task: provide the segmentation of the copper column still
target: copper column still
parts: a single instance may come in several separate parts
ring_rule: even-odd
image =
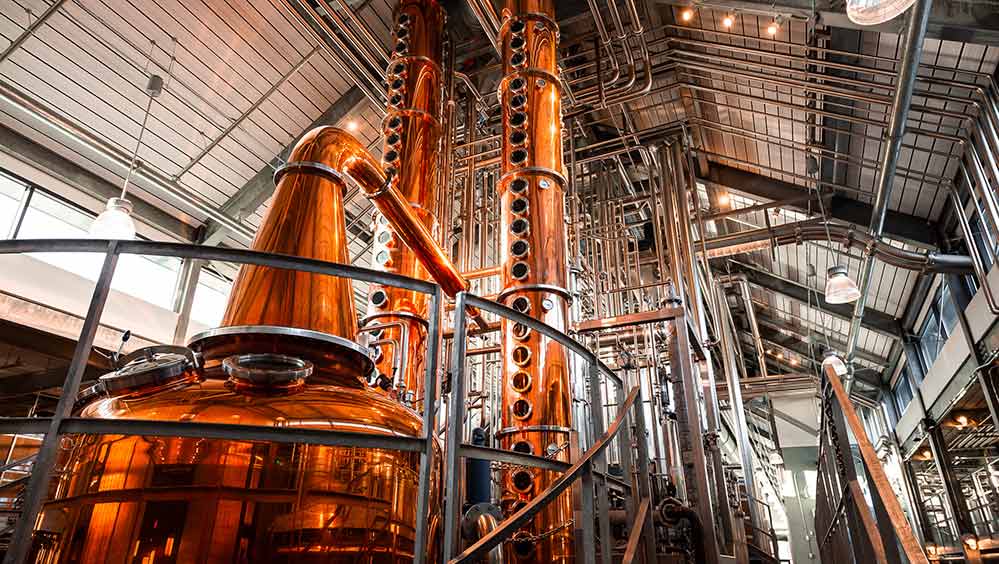
[[[413,556],[420,454],[393,450],[163,436],[104,435],[65,437],[60,464],[33,537],[32,561],[60,563],[179,563],[252,562],[287,563],[410,562]],[[368,388],[364,380],[374,365],[355,340],[356,322],[350,281],[324,275],[258,266],[244,266],[235,284],[223,326],[195,338],[186,352],[152,350],[101,381],[103,396],[81,410],[80,417],[243,424],[357,432],[396,436],[420,437],[422,420],[416,413]],[[336,262],[347,261],[343,207],[344,173],[368,187],[384,185],[377,162],[348,134],[333,128],[320,128],[307,135],[295,149],[288,165],[279,171],[276,194],[252,248]],[[438,455],[431,483],[430,547],[436,553],[440,504]],[[196,360],[194,350],[203,355],[203,365]]]
[[[436,184],[442,128],[442,48],[445,14],[437,0],[403,0],[395,7],[391,58],[387,70],[387,114],[383,121],[383,148],[382,165],[387,175],[410,207],[414,217],[434,235],[438,228],[435,212],[438,204],[439,188]],[[411,291],[383,286],[372,286],[369,295],[368,317],[363,321],[381,345],[376,348],[376,383],[410,405],[423,396],[423,387],[429,296]],[[377,212],[374,216],[372,267],[412,278],[429,279],[428,273],[415,254],[397,235],[394,224]]]
[[[564,210],[566,181],[563,171],[561,128],[561,90],[557,60],[559,33],[552,0],[506,0],[501,30],[504,77],[499,86],[503,115],[502,175],[499,184],[501,203],[501,302],[564,332],[566,328],[568,308],[566,241]],[[567,354],[563,347],[523,326],[504,320],[502,325],[503,387],[500,441],[504,448],[567,461],[569,456],[572,399]],[[572,499],[568,491],[553,502],[527,527],[515,535],[511,552],[519,562],[570,562],[574,560]],[[527,469],[507,470],[503,478],[502,507],[508,514],[545,489],[556,477],[550,472]]]

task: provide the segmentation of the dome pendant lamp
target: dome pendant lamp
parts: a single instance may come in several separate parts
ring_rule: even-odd
[[[840,265],[829,268],[825,290],[825,299],[828,304],[843,304],[856,301],[862,295],[856,283],[849,277],[847,268]]]
[[[882,24],[893,19],[906,11],[914,4],[916,0],[847,0],[846,10],[848,17],[853,23],[864,26],[872,26]]]

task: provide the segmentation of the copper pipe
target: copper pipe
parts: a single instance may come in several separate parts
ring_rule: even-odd
[[[557,65],[558,33],[553,0],[507,0],[502,12],[501,38],[504,76],[499,85],[504,139],[498,188],[501,203],[500,226],[501,301],[557,329],[566,330],[568,309],[566,246],[564,209],[566,181],[563,170],[561,123],[561,84]],[[502,320],[502,381],[500,446],[567,461],[570,436],[572,399],[566,351],[560,346],[518,325]],[[511,552],[522,562],[574,562],[573,506],[571,497],[564,494],[549,504],[531,523],[514,535]],[[508,516],[545,489],[555,478],[550,472],[515,469],[503,472],[501,506]]]
[[[462,276],[469,280],[479,279],[499,275],[502,269],[498,266],[492,266],[461,273]]]

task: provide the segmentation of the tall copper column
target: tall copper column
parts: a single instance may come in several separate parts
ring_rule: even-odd
[[[411,208],[412,213],[429,232],[436,233],[438,227],[435,212],[439,192],[436,183],[441,136],[442,94],[442,48],[445,14],[437,0],[402,0],[394,10],[392,57],[387,70],[388,100],[387,114],[383,122],[383,150],[382,165],[390,181]],[[374,336],[382,343],[376,355],[376,367],[381,385],[413,398],[422,398],[427,330],[428,296],[397,288],[374,286],[370,290],[368,317],[364,320],[367,327],[377,327]],[[374,218],[373,267],[408,277],[430,279],[427,271],[397,233],[393,223],[379,213]]]
[[[504,77],[499,86],[503,115],[502,175],[499,184],[501,203],[501,302],[562,331],[566,329],[568,305],[565,220],[564,213],[566,180],[563,171],[561,128],[561,91],[557,63],[559,33],[552,0],[506,0],[501,30]],[[501,445],[510,449],[568,461],[572,402],[566,350],[525,327],[505,320],[502,327],[503,381]],[[573,562],[573,504],[568,492],[549,505],[531,524],[518,534],[510,552],[521,562]],[[552,473],[527,469],[508,470],[503,479],[503,507],[508,514],[546,488],[554,478]]]

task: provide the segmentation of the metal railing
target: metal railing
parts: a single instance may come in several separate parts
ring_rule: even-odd
[[[441,291],[436,284],[369,269],[303,258],[252,251],[180,244],[138,241],[54,239],[50,240],[0,240],[0,255],[43,252],[103,253],[105,257],[54,415],[47,418],[0,418],[0,434],[45,434],[23,496],[22,510],[4,564],[25,563],[31,544],[32,530],[44,501],[58,452],[60,434],[107,434],[169,436],[311,444],[397,450],[421,453],[415,529],[414,562],[421,564],[428,561],[429,504],[436,409],[424,409],[423,430],[420,437],[382,436],[363,433],[230,424],[74,418],[71,413],[109,294],[118,259],[123,254],[151,255],[255,265],[342,277],[357,281],[398,287],[431,296],[428,334],[439,335]],[[438,370],[438,339],[431,337],[428,341],[424,390],[435,390]]]
[[[431,295],[429,334],[439,334],[441,289],[435,284],[359,267],[253,251],[157,242],[104,240],[56,239],[0,241],[0,255],[24,253],[104,253],[104,259],[54,416],[45,418],[24,417],[0,418],[0,434],[36,434],[44,436],[18,504],[21,513],[4,564],[24,563],[31,544],[32,528],[40,512],[54,468],[60,434],[111,434],[188,437],[344,446],[420,452],[420,463],[414,563],[428,562],[429,497],[433,433],[436,423],[436,409],[424,409],[421,437],[381,436],[362,433],[231,424],[76,418],[71,413],[107,300],[119,257],[124,254],[164,256],[207,261],[220,261],[308,272],[397,287]],[[447,493],[460,491],[456,460],[460,457],[494,460],[562,472],[561,476],[545,491],[460,555],[448,551],[447,558],[453,562],[469,562],[504,541],[553,499],[578,482],[581,486],[582,514],[599,518],[582,520],[581,562],[597,563],[594,539],[601,538],[600,562],[611,562],[608,487],[628,494],[628,516],[633,524],[622,561],[631,562],[641,546],[648,562],[655,559],[646,429],[640,386],[636,386],[625,396],[622,380],[580,343],[547,325],[504,306],[464,292],[457,297],[456,319],[464,319],[472,307],[520,323],[561,344],[586,361],[592,405],[603,405],[601,376],[616,384],[617,417],[605,428],[602,409],[594,409],[591,424],[595,443],[572,464],[530,455],[464,444],[448,444]],[[449,441],[460,436],[464,399],[462,375],[465,357],[466,323],[458,322],[455,329],[452,369],[453,379],[448,433]],[[428,339],[425,390],[437,390],[438,339]],[[604,451],[616,440],[625,480],[616,478],[608,472]],[[454,541],[460,517],[460,499],[447,504],[446,537]]]
[[[474,562],[508,539],[552,501],[575,484],[579,483],[582,521],[577,539],[578,558],[584,564],[597,564],[596,538],[600,540],[600,563],[610,564],[612,543],[607,486],[611,481],[603,451],[616,439],[625,484],[615,484],[630,495],[626,508],[631,527],[622,562],[631,563],[642,544],[646,562],[657,562],[652,517],[649,460],[641,386],[635,385],[626,396],[622,381],[588,349],[565,334],[537,320],[494,302],[466,293],[458,293],[455,312],[454,346],[451,357],[451,392],[448,414],[445,478],[445,525],[444,560],[450,564]],[[593,406],[603,406],[600,379],[602,375],[618,384],[615,401],[617,413],[610,425],[605,428],[602,409],[593,409],[590,422],[595,442],[571,464],[530,455],[471,446],[464,443],[461,431],[465,413],[464,372],[466,343],[468,334],[466,314],[471,307],[522,324],[556,342],[584,360]],[[562,471],[561,475],[523,507],[503,521],[491,532],[457,555],[462,506],[460,494],[461,457],[499,461],[551,470]],[[628,421],[629,416],[634,427],[634,437]],[[633,441],[636,453],[631,452]]]
[[[753,535],[749,540],[758,549],[772,557],[777,558],[779,554],[778,538],[773,526],[773,519],[771,506],[765,502],[756,498],[747,495],[747,504],[753,506],[750,511],[750,516],[758,515],[758,522],[754,522],[754,519],[751,518],[745,522],[752,529]]]

